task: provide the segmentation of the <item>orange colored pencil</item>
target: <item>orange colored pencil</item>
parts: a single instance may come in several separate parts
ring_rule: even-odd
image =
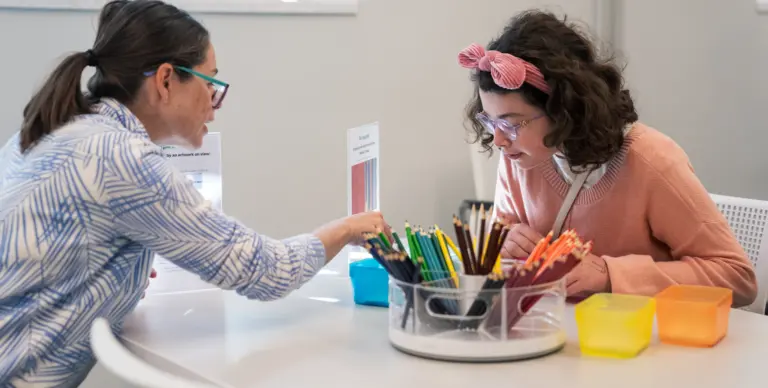
[[[576,234],[570,230],[562,233],[547,249],[544,253],[544,257],[548,257],[552,255],[556,250],[560,249],[560,246],[573,237]]]
[[[528,264],[534,261],[537,261],[546,250],[553,235],[551,230],[547,235],[547,236],[541,239],[537,244],[534,249],[529,256],[525,263]]]

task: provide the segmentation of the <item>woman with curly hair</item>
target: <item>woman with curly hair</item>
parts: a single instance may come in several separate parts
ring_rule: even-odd
[[[564,230],[574,229],[584,239],[593,241],[593,253],[567,277],[567,294],[578,299],[600,291],[653,296],[673,283],[714,286],[733,289],[733,306],[751,305],[756,296],[756,280],[753,267],[731,231],[726,221],[695,174],[685,153],[673,140],[639,121],[630,93],[624,88],[621,69],[611,61],[599,58],[591,41],[573,25],[547,12],[527,11],[513,18],[501,35],[484,48],[474,43],[459,54],[460,65],[471,70],[476,92],[466,111],[475,137],[490,153],[493,145],[502,152],[498,172],[494,217],[512,226],[504,245],[502,258],[527,258],[538,241],[550,232],[556,237]]]

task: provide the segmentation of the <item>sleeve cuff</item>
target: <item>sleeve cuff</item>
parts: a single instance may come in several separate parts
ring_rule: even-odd
[[[649,296],[653,296],[671,283],[663,274],[660,274],[656,264],[652,257],[645,255],[629,255],[620,257],[602,256],[606,263],[611,284],[611,292],[623,294],[632,294]]]

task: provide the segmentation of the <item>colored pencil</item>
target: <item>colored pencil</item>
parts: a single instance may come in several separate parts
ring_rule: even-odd
[[[500,237],[500,241],[499,254],[501,251],[501,249],[503,249],[504,242],[505,242],[507,237],[510,230],[510,227],[508,226],[504,226],[501,233]]]
[[[485,237],[486,227],[486,217],[484,208],[481,205],[480,215],[481,213],[479,236],[478,234],[477,251],[477,259],[480,267],[483,265],[485,243],[486,241]]]
[[[498,251],[500,244],[499,239],[502,227],[501,224],[496,223],[492,226],[490,234],[488,240],[488,244],[486,250],[485,256],[482,264],[484,273],[489,273],[495,265],[498,255]]]
[[[460,220],[454,215],[454,227],[456,236],[459,243],[460,251],[461,253],[460,258],[462,262],[463,268],[465,274],[472,274],[473,272],[468,249],[469,244],[466,238],[466,234],[464,233],[464,229]]]
[[[389,240],[384,234],[385,233],[381,232],[379,233],[379,237],[383,244],[386,245],[387,248],[392,248],[392,247]]]
[[[406,250],[399,236],[396,231],[392,231],[393,238],[400,251],[405,252]]]
[[[469,259],[471,270],[470,274],[478,274],[477,261],[475,254],[474,244],[471,243],[472,239],[471,233],[468,226],[465,223],[464,228],[464,232],[467,239],[470,245],[468,250],[469,254]]]
[[[449,236],[443,232],[442,231],[443,238],[444,238],[446,243],[456,257],[461,258],[461,254],[459,250]]]
[[[478,222],[477,215],[478,215],[476,206],[477,205],[473,204],[471,209],[470,216],[468,223],[470,231],[470,239],[468,240],[470,243],[470,249],[474,250],[476,246],[472,242],[476,236],[476,233],[475,233]]]
[[[506,280],[506,276],[503,274],[496,274],[492,273],[487,275],[487,278],[478,294],[481,295],[485,292],[489,290],[493,290],[501,288],[504,284]],[[474,317],[482,315],[485,311],[486,302],[479,297],[470,307],[465,315],[465,316]]]
[[[457,274],[453,265],[453,262],[448,251],[445,241],[445,237],[439,228],[435,227],[435,233],[437,237],[445,261],[454,283],[457,288],[459,286]]]
[[[432,275],[429,270],[427,263],[424,259],[425,255],[422,252],[421,247],[419,243],[415,233],[413,233],[409,225],[407,223],[406,226],[407,230],[410,236],[411,243],[413,244],[413,249],[415,253],[413,255],[420,259],[418,262],[421,268],[422,277],[427,281],[432,281]]]
[[[410,288],[410,292],[406,292],[406,305],[402,319],[401,324],[401,329],[405,329],[407,322],[408,317],[413,306],[414,302],[413,288]],[[420,281],[420,276],[418,271],[414,271],[411,284],[418,284]],[[418,257],[416,262],[423,262],[422,258]]]

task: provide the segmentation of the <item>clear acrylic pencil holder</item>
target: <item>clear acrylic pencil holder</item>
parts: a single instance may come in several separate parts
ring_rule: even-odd
[[[392,345],[398,350],[420,357],[450,361],[473,362],[494,362],[520,360],[543,356],[560,350],[565,344],[566,337],[563,327],[566,295],[564,280],[540,285],[509,288],[481,289],[487,277],[459,275],[455,278],[412,284],[389,278],[389,338]]]

